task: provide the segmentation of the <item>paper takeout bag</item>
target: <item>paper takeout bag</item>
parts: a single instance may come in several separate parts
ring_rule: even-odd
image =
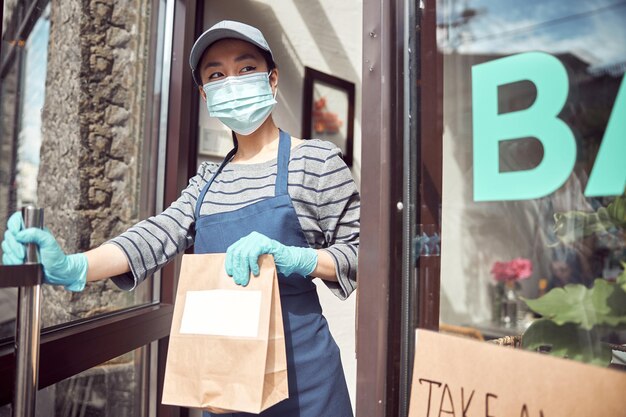
[[[259,258],[260,276],[251,278],[247,287],[239,286],[226,274],[224,264],[225,254],[201,254],[197,255],[184,255],[179,279],[166,363],[162,402],[166,404],[204,409],[213,413],[240,412],[258,413],[288,397],[287,369],[284,332],[276,271],[272,256],[264,255]]]

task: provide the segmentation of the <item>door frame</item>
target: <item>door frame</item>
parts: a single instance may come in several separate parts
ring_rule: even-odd
[[[404,164],[405,135],[409,134],[406,122],[405,72],[408,22],[418,22],[414,29],[421,34],[411,59],[420,67],[423,78],[416,80],[417,105],[429,104],[417,109],[420,120],[412,140],[419,151],[416,159],[418,188],[414,197],[419,201],[416,221],[438,224],[438,213],[433,213],[433,207],[439,207],[442,195],[433,191],[441,190],[441,154],[440,107],[440,80],[436,39],[435,3],[414,0],[417,15],[414,20],[408,19],[406,3],[400,0],[363,0],[362,133],[362,163],[361,184],[361,240],[359,254],[359,288],[357,292],[357,386],[356,417],[395,417],[400,415],[409,387],[401,385],[401,370],[413,364],[401,362],[403,268],[404,258],[403,229],[407,227],[404,211],[405,203]],[[196,87],[191,77],[186,58],[196,37],[201,33],[204,2],[200,0],[175,0],[175,11],[168,123],[167,170],[165,204],[175,200],[195,171],[197,152],[195,141],[197,134],[198,100],[193,99]],[[429,282],[424,281],[418,269],[413,276],[417,288],[414,298],[415,313],[407,325],[414,327],[438,328],[439,275],[429,277]],[[174,278],[179,267],[178,261],[165,266],[161,302],[173,304],[176,284]],[[159,383],[162,384],[167,342],[166,338],[159,343]],[[160,406],[160,416],[186,415],[184,410],[170,412],[166,406]],[[427,192],[421,193],[424,173],[430,177]]]
[[[188,64],[188,58],[195,40],[202,30],[202,21],[204,6],[204,0],[174,0],[174,15],[172,39],[167,129],[166,157],[163,207],[167,207],[180,196],[181,191],[187,186],[189,179],[194,176],[196,171],[198,123],[198,110],[197,89]],[[164,405],[161,402],[169,337],[169,331],[167,336],[158,341],[157,374],[157,387],[158,417],[183,417],[188,415],[188,410],[184,408]],[[180,257],[165,266],[162,271],[161,302],[170,305],[174,304],[176,293],[178,272],[180,268],[181,261]]]
[[[429,259],[429,264],[413,258],[411,246],[417,223],[435,224],[440,231],[442,134],[441,59],[436,46],[436,1],[413,0],[411,4],[398,0],[363,0],[362,160],[362,197],[357,326],[357,384],[356,417],[405,417],[408,409],[415,328],[438,329],[439,313],[439,259]],[[426,267],[430,268],[430,274],[424,273]]]
[[[403,171],[402,152],[404,98],[403,93],[403,70],[404,6],[401,0],[364,0],[363,5],[362,132],[362,161],[361,186],[361,221],[357,302],[357,382],[356,417],[398,416],[398,395],[400,339],[400,306],[402,263],[402,200],[403,192],[402,175]]]

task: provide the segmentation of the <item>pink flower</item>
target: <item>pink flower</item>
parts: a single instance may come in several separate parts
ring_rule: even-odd
[[[523,258],[517,258],[511,261],[512,267],[515,270],[517,279],[526,279],[532,275],[532,264],[530,260]]]
[[[507,262],[495,262],[491,270],[491,272],[497,282],[512,282],[528,278],[532,275],[532,264],[530,260],[523,258],[517,258]]]

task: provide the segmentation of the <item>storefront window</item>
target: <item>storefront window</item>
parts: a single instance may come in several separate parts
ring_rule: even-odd
[[[0,206],[2,223],[0,229],[4,231],[6,216],[8,212],[27,203],[37,203],[37,178],[39,163],[39,154],[42,136],[41,127],[41,110],[44,104],[50,17],[50,5],[45,8],[35,24],[19,55],[13,61],[7,74],[2,80],[2,113],[1,122],[3,136],[1,140],[2,146],[2,154],[0,161],[0,190],[2,202]],[[17,305],[17,289],[0,289],[0,339],[13,335],[14,323]],[[8,41],[3,44],[3,51],[16,44]]]
[[[45,86],[47,62],[47,47],[49,39],[50,13],[50,5],[48,5],[34,27],[24,47],[24,57],[22,73],[22,86],[19,117],[18,148],[16,172],[17,194],[17,206],[21,207],[25,203],[37,203],[37,177],[39,166],[39,156],[42,139],[41,116],[45,98]]]
[[[39,153],[42,138],[41,127],[41,111],[44,103],[47,60],[47,50],[50,21],[50,6],[48,5],[37,22],[24,46],[22,69],[20,79],[21,90],[20,101],[3,89],[3,111],[8,111],[2,118],[3,126],[5,123],[7,136],[2,139],[3,151],[8,151],[2,158],[0,176],[0,192],[5,201],[0,208],[4,214],[11,207],[20,207],[27,203],[37,203],[37,177],[39,165]],[[2,288],[0,292],[0,339],[13,335],[14,322],[17,305],[17,290]],[[15,143],[10,143],[14,137],[8,132],[14,121],[8,118],[17,114],[17,141],[16,158],[12,157]],[[15,84],[16,80],[9,76],[3,81],[3,85]],[[10,99],[12,103],[4,102],[5,98]],[[19,108],[15,109],[15,103],[19,103]],[[14,196],[18,202],[11,201]]]
[[[625,319],[623,286],[626,257],[626,173],[624,169],[626,127],[622,116],[626,106],[626,43],[626,3],[610,1],[470,1],[438,0],[437,5],[437,47],[443,59],[443,171],[441,273],[441,329],[455,331],[455,326],[471,327],[479,337],[490,339],[524,334],[530,349],[540,348],[577,359],[606,365],[612,354],[608,344],[626,342],[618,327]],[[531,308],[522,299],[537,299],[549,295]]]
[[[95,13],[90,5],[79,13],[71,12],[61,4],[40,2],[27,7],[15,2],[5,4],[4,15],[2,74],[0,80],[1,95],[0,212],[0,234],[4,234],[7,218],[26,203],[33,203],[44,209],[44,225],[49,228],[66,253],[82,252],[98,246],[122,232],[142,218],[154,214],[156,202],[155,187],[157,138],[154,127],[159,122],[151,116],[158,113],[160,93],[156,87],[161,79],[162,50],[156,51],[151,45],[158,36],[149,34],[152,29],[163,31],[163,22],[158,20],[152,1],[142,0],[127,4],[99,4]],[[61,287],[46,286],[42,288],[42,325],[48,327],[152,302],[159,298],[153,294],[153,281],[149,279],[131,292],[119,290],[111,280],[88,284],[84,292],[73,293]],[[1,289],[0,294],[0,340],[13,336],[17,295],[15,289]]]
[[[100,417],[131,417],[147,415],[146,409],[148,393],[145,376],[145,371],[148,349],[144,347],[118,357],[37,392],[37,401],[35,415],[43,417],[85,416]],[[11,417],[11,405],[0,407],[0,417]]]

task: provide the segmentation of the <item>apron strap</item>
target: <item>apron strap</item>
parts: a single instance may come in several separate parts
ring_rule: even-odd
[[[275,196],[288,194],[288,168],[290,156],[291,142],[291,136],[282,130],[280,130],[279,137],[279,145],[277,163],[277,177],[275,185]],[[219,167],[205,185],[197,199],[195,211],[195,217],[197,220],[200,216],[201,207],[205,197],[211,185],[217,176],[230,161],[234,156],[237,150],[237,146],[227,154]]]
[[[195,213],[195,219],[198,219],[200,216],[201,207],[204,200],[205,196],[216,177],[222,170],[230,161],[234,156],[237,150],[237,146],[228,153],[224,159],[219,167],[204,186],[196,202]]]
[[[288,167],[290,158],[291,140],[291,136],[286,132],[280,129],[279,140],[279,144],[277,164],[277,177],[275,185],[275,196],[288,194]]]

